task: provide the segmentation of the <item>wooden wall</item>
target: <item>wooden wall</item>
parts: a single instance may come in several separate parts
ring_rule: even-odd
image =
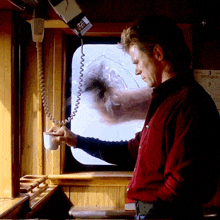
[[[19,193],[19,145],[16,132],[19,126],[18,119],[19,115],[17,114],[18,110],[17,105],[16,84],[16,68],[15,61],[15,53],[16,49],[15,36],[15,28],[13,20],[13,13],[10,11],[4,10],[0,12],[0,120],[1,124],[0,129],[0,198],[9,198],[17,196]]]
[[[81,185],[66,187],[62,187],[64,191],[74,206],[78,209],[100,209],[104,208],[109,209],[123,209],[125,205],[125,201],[127,186],[108,186],[108,184],[104,185],[106,186],[101,185],[91,186],[93,185],[84,186],[86,185]]]
[[[12,13],[8,14],[8,19],[9,20],[5,21],[5,17],[6,13],[5,12],[0,14],[0,81],[0,120],[2,125],[0,132],[0,149],[1,155],[4,155],[0,161],[0,174],[1,178],[0,183],[0,197],[6,197],[11,196],[10,190],[12,186],[12,171],[11,173],[12,168],[6,160],[12,160],[12,149],[11,145],[12,141],[11,128],[11,111],[12,105],[11,100],[11,60],[12,56],[11,51],[11,45],[12,25],[11,27]],[[8,186],[9,183],[9,188]]]
[[[50,175],[48,176],[50,183],[62,186],[63,190],[72,203],[76,209],[87,209],[85,210],[94,209],[124,209],[125,204],[125,200],[127,188],[132,175],[132,171],[119,171],[117,172],[110,171],[106,172],[82,172],[70,174],[61,175]]]
[[[22,153],[22,165],[21,169],[22,171],[21,175],[30,174],[60,174],[62,169],[60,161],[62,160],[61,153],[62,148],[56,151],[48,151],[43,148],[43,131],[47,131],[54,124],[44,115],[44,110],[42,106],[39,81],[37,59],[36,45],[30,37],[25,47],[24,64],[25,65],[22,83],[23,92],[22,99],[22,135],[21,139]],[[43,64],[46,93],[49,104],[49,109],[54,118],[60,121],[65,113],[62,107],[63,102],[65,102],[63,97],[65,92],[65,83],[62,82],[65,78],[65,72],[63,68],[65,68],[65,50],[63,47],[62,30],[47,30],[45,32],[45,36],[43,44]]]

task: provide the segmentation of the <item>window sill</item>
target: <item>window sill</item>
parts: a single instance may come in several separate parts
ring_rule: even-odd
[[[69,186],[78,185],[94,185],[102,186],[100,185],[119,186],[127,186],[132,176],[133,171],[98,171],[94,172],[80,172],[68,174],[56,175],[48,175],[48,178],[50,182],[50,184],[57,185]]]

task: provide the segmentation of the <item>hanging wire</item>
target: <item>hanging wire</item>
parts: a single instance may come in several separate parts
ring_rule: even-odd
[[[74,110],[70,116],[67,119],[63,120],[57,120],[54,118],[50,112],[49,108],[48,99],[46,96],[45,87],[44,77],[43,70],[42,51],[42,43],[38,42],[36,42],[37,54],[38,72],[40,84],[40,89],[43,107],[46,115],[54,124],[61,126],[65,125],[71,121],[74,117],[76,114],[79,107],[80,102],[81,98],[83,81],[84,61],[84,57],[85,55],[83,52],[83,40],[81,36],[81,52],[80,71],[79,82],[77,98],[75,104]]]

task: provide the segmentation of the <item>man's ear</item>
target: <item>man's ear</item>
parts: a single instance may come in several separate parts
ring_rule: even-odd
[[[153,50],[154,56],[158,61],[162,61],[164,58],[164,54],[163,50],[160,45],[156,45]]]

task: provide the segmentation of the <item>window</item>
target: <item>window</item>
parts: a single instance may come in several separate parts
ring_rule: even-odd
[[[79,107],[75,116],[71,122],[71,130],[76,133],[85,137],[94,137],[103,140],[113,141],[128,140],[134,137],[135,133],[141,130],[144,122],[144,118],[133,119],[128,121],[124,120],[121,122],[113,122],[106,119],[95,106],[95,101],[92,92],[84,92],[88,80],[98,75],[102,78],[108,81],[108,82],[113,88],[123,90],[123,91],[136,90],[147,86],[140,77],[135,76],[134,72],[135,66],[132,64],[130,56],[121,50],[117,44],[117,41],[108,43],[110,42],[106,42],[99,41],[97,44],[97,41],[86,43],[83,47],[83,51],[85,55],[84,60],[83,83],[82,90],[83,90],[80,101]],[[74,53],[72,58],[71,85],[71,104],[71,113],[74,110],[78,92],[80,71],[81,53],[81,47],[78,47]],[[89,155],[80,149],[71,148],[71,154],[79,164],[84,165],[84,167],[89,166],[114,167],[112,165]]]

